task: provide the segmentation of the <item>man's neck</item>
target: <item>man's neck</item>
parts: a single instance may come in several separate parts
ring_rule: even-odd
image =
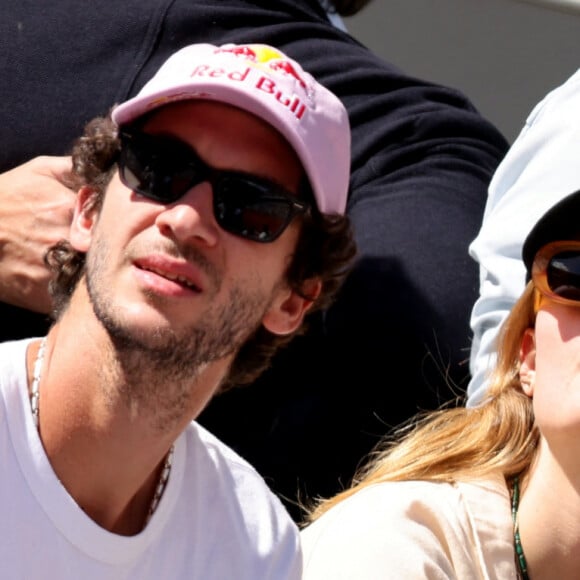
[[[201,411],[216,390],[224,371],[218,368],[207,368],[196,380],[180,386],[184,396],[179,409],[170,416],[156,413],[155,406],[142,400],[132,404],[126,393],[131,391],[127,381],[154,380],[162,389],[163,381],[158,377],[147,377],[147,360],[143,361],[138,375],[127,378],[105,334],[93,320],[72,308],[53,328],[49,334],[39,384],[39,432],[48,458],[58,478],[77,503],[93,520],[104,528],[120,534],[134,534],[143,528],[165,459],[176,438]],[[27,359],[30,381],[39,343],[31,343]],[[85,321],[81,329],[76,321]]]
[[[133,421],[132,425],[125,419],[125,426],[115,411],[115,404],[106,404],[99,412],[99,405],[78,405],[75,399],[80,385],[87,387],[90,381],[83,381],[83,375],[79,373],[75,384],[62,381],[62,390],[49,380],[41,380],[38,414],[40,435],[49,460],[58,478],[82,510],[100,526],[118,534],[131,535],[139,532],[143,527],[150,510],[151,503],[158,486],[168,451],[177,435],[178,428],[173,432],[152,434],[152,430],[145,427],[146,421]],[[29,378],[31,376],[39,343],[31,343],[27,357]],[[52,356],[53,347],[48,343],[44,370],[51,367],[48,361]],[[63,398],[60,393],[70,387],[69,397]],[[87,391],[87,402],[92,399]]]

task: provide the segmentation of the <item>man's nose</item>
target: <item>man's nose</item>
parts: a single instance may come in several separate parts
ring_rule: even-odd
[[[193,187],[180,199],[167,206],[156,218],[156,224],[162,234],[173,238],[180,243],[189,243],[193,241],[211,247],[218,243],[219,235],[219,228],[214,215],[212,186],[207,182],[203,182]]]

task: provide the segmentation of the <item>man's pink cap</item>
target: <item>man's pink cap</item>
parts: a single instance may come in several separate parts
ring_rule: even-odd
[[[227,44],[218,47],[210,44],[195,44],[183,48],[171,56],[135,97],[117,106],[112,113],[113,120],[120,126],[131,122],[154,109],[174,101],[194,99],[214,100],[238,107],[261,118],[280,132],[292,146],[301,162],[309,179],[320,211],[329,214],[333,213],[344,214],[349,186],[350,164],[350,128],[346,110],[337,97],[320,84],[297,63],[274,47],[260,44],[246,45]]]

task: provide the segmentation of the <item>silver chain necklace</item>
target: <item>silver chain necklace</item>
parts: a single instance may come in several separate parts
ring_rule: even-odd
[[[42,368],[47,342],[46,335],[42,340],[35,361],[33,369],[33,379],[31,389],[30,402],[32,415],[35,426],[39,431],[39,386]],[[157,508],[166,487],[170,475],[174,452],[174,446],[172,445],[165,459],[164,465],[151,502],[146,519],[147,524]]]

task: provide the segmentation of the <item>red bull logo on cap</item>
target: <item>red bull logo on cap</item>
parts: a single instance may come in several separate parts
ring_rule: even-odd
[[[306,90],[307,86],[300,74],[296,71],[296,67],[288,60],[286,56],[269,46],[261,45],[247,45],[243,46],[234,46],[230,48],[220,48],[217,52],[228,52],[245,57],[246,59],[251,60],[257,64],[260,63],[274,71],[280,71],[295,78],[298,83]]]
[[[272,47],[263,45],[245,45],[228,47],[227,45],[216,49],[215,53],[224,53],[239,57],[239,61],[232,59],[232,63],[245,65],[237,68],[203,64],[197,65],[191,73],[191,77],[226,78],[231,81],[251,83],[253,88],[271,95],[283,106],[289,109],[297,119],[301,119],[306,110],[306,105],[300,95],[296,93],[295,86],[288,85],[288,80],[292,79],[308,97],[308,85],[293,63],[284,55]],[[265,72],[257,77],[252,71]],[[277,83],[273,76],[278,76],[281,81]]]

